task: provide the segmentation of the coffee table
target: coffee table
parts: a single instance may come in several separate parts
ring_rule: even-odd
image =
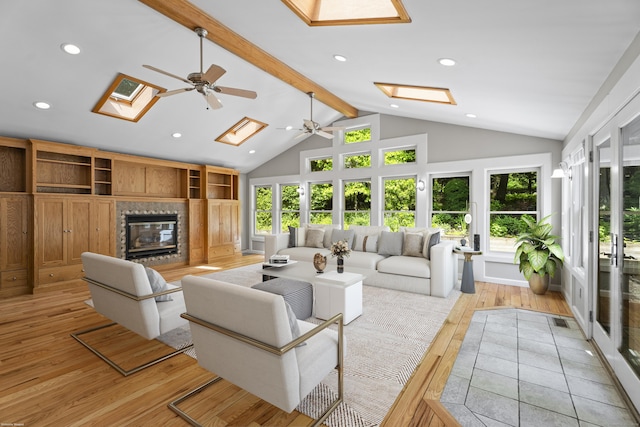
[[[347,266],[344,273],[337,273],[335,265],[328,265],[323,274],[317,274],[312,262],[301,262],[291,263],[273,268],[268,265],[263,264],[263,280],[268,280],[273,277],[279,277],[310,282],[314,287],[314,316],[322,319],[326,319],[340,312],[343,312],[343,323],[346,324],[362,314],[362,283],[369,271],[365,269]]]

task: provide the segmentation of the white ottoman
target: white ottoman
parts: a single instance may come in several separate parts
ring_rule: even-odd
[[[347,324],[362,314],[362,283],[364,276],[360,274],[347,272],[339,273],[332,271],[316,276],[314,283],[314,295],[315,299],[314,303],[315,317],[326,320],[339,313],[343,313],[343,323]]]

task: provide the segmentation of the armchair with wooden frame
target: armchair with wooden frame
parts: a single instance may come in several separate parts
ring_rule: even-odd
[[[169,407],[192,425],[201,425],[177,406],[184,401],[223,379],[245,390],[288,413],[292,412],[309,393],[333,370],[337,368],[338,386],[337,397],[312,425],[320,425],[343,400],[343,372],[344,344],[342,314],[337,315],[319,325],[296,319],[287,309],[282,296],[242,286],[196,276],[186,276],[181,280],[187,309],[183,317],[189,320],[195,350],[199,364],[216,375],[213,379],[170,403]],[[299,328],[300,336],[295,339],[295,324]],[[337,331],[328,328],[338,323]]]

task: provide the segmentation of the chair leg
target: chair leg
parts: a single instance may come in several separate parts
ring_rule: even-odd
[[[146,368],[154,365],[178,354],[180,354],[193,347],[193,343],[187,346],[155,359],[127,370],[121,367],[98,350],[80,338],[80,335],[89,333],[110,327],[117,324],[114,322],[70,334],[76,340],[124,376],[127,376],[140,371]]]
[[[177,405],[181,403],[191,397],[201,392],[208,387],[218,382],[223,379],[218,376],[203,384],[197,388],[191,391],[179,398],[169,403],[168,407],[182,418],[188,422],[195,427],[200,427],[203,426],[185,412],[178,408]]]

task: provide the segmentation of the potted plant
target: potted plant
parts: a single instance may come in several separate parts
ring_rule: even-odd
[[[550,278],[554,276],[558,265],[562,267],[564,259],[564,254],[562,248],[556,241],[559,237],[551,234],[552,225],[546,221],[552,215],[549,215],[536,222],[533,218],[525,215],[521,219],[527,225],[527,230],[519,234],[516,243],[517,248],[514,259],[514,263],[519,262],[519,270],[529,282],[529,286],[535,294],[544,294],[548,289]]]

